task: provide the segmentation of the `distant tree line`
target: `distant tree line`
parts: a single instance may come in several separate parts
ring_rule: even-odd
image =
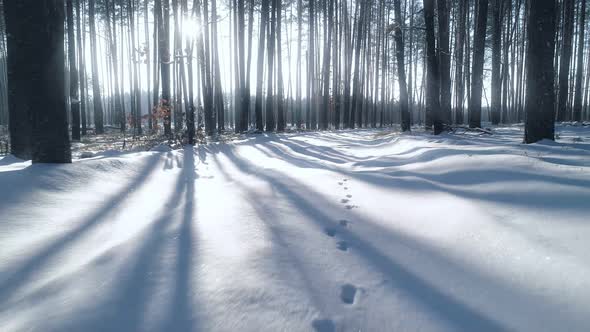
[[[437,135],[450,127],[464,124],[477,129],[487,120],[493,124],[526,122],[525,142],[554,138],[554,121],[580,121],[589,119],[590,68],[585,0],[384,0],[25,0],[0,2],[0,124],[9,124],[12,154],[37,161],[69,161],[69,141],[79,141],[83,135],[104,133],[106,125],[123,131],[132,130],[135,135],[158,132],[169,137],[184,134],[192,145],[199,130],[210,136],[232,130],[239,133],[248,131],[321,130],[364,127],[380,127],[400,124],[403,132],[420,123]],[[220,34],[220,27],[229,28],[229,42]]]

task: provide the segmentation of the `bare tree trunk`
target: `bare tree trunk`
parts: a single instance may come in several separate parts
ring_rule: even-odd
[[[83,6],[84,0],[76,0],[76,14],[77,36],[77,41],[79,69],[80,85],[79,83],[80,91],[80,100],[81,134],[82,136],[86,135],[87,131],[86,116],[86,93],[85,95],[86,87],[85,62],[84,55],[86,50],[83,48],[82,37],[85,33],[85,30],[82,29],[81,22],[81,11],[80,7]]]
[[[435,48],[434,17],[434,0],[424,0],[424,14],[426,30],[426,45],[427,69],[426,105],[426,118],[431,117],[435,136],[439,134],[444,130],[440,112],[439,93],[439,74],[438,63]],[[428,128],[429,121],[425,121]]]
[[[438,33],[439,39],[438,50],[438,54],[440,77],[440,120],[447,124],[451,123],[451,89],[450,66],[450,53],[449,30],[449,23],[450,7],[447,0],[437,0],[438,12]]]
[[[399,88],[400,92],[399,101],[401,117],[401,127],[402,131],[407,132],[411,131],[410,116],[408,105],[408,92],[406,82],[404,43],[403,37],[404,23],[401,14],[401,0],[394,0],[395,27],[394,25],[395,50],[397,63],[398,79]]]
[[[91,55],[92,77],[93,93],[94,115],[95,133],[100,134],[104,133],[103,116],[103,110],[101,93],[98,72],[98,64],[97,57],[98,49],[96,39],[95,10],[95,0],[89,0],[89,11],[90,37]]]
[[[472,128],[481,128],[481,104],[483,84],[483,68],[484,64],[485,42],[487,22],[488,0],[478,0],[476,24],[476,28],[474,38],[474,43],[472,77],[471,96],[469,104],[469,126]]]
[[[502,91],[501,76],[501,37],[502,31],[501,4],[502,0],[493,0],[492,38],[492,71],[491,94],[491,120],[492,124],[496,125],[500,122],[501,108],[501,95]]]
[[[10,116],[9,125],[11,144],[11,151],[17,158],[32,159],[32,163],[71,163],[71,156],[66,107],[65,75],[64,32],[65,11],[63,0],[20,0],[4,2],[7,46],[7,67],[8,99]]]
[[[78,82],[78,75],[76,63],[76,51],[73,12],[73,4],[72,0],[67,0],[66,4],[67,10],[67,21],[68,49],[70,84],[70,107],[72,124],[71,125],[72,141],[79,141],[81,137],[80,128],[80,105],[78,93],[79,89]]]
[[[261,14],[259,35],[257,69],[257,81],[255,105],[256,128],[260,131],[264,130],[263,111],[262,107],[263,101],[263,88],[264,76],[263,78],[264,70],[264,49],[266,37],[266,24],[268,20],[269,4],[269,0],[262,0]]]
[[[458,24],[456,30],[457,34],[456,38],[455,51],[456,64],[455,79],[455,123],[459,124],[463,124],[464,102],[464,91],[463,69],[465,65],[464,58],[464,52],[466,29],[466,18],[468,10],[467,0],[460,0],[458,12]]]
[[[266,131],[274,131],[276,126],[274,114],[274,110],[273,105],[274,101],[273,88],[273,75],[275,51],[276,17],[276,0],[272,0],[271,17],[268,28],[269,32],[267,40],[268,40],[267,51],[268,54],[267,85],[266,114]]]
[[[586,0],[581,0],[580,7],[579,30],[578,45],[578,62],[576,68],[575,91],[573,111],[573,121],[582,121],[582,93],[583,95],[582,87],[584,56],[585,28],[586,4]]]
[[[527,52],[527,61],[529,65],[527,72],[526,111],[525,136],[525,143],[533,143],[543,139],[554,139],[554,125],[555,105],[553,52],[548,50],[553,50],[555,45],[554,35],[555,31],[555,1],[541,1],[529,7],[528,32],[529,46]]]
[[[574,0],[564,0],[563,7],[563,40],[561,50],[559,72],[559,78],[557,108],[557,121],[566,121],[569,117],[567,101],[569,88],[569,79],[570,65],[572,53],[572,45],[574,22]]]
[[[282,51],[281,24],[282,0],[276,0],[276,30],[277,52],[277,97],[276,95],[277,103],[277,131],[284,131],[286,124],[285,125],[284,95],[284,86],[282,68]]]

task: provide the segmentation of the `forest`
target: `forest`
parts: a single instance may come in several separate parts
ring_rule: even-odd
[[[97,134],[116,128],[133,136],[158,135],[194,144],[197,137],[249,132],[300,130],[322,130],[400,126],[402,131],[410,131],[412,126],[431,128],[435,135],[462,125],[482,129],[482,122],[494,125],[527,122],[527,143],[554,138],[552,119],[559,122],[588,120],[590,69],[585,1],[563,0],[543,7],[531,6],[525,0],[461,1],[338,1],[277,1],[99,0],[72,0],[46,18],[40,13],[35,19],[63,21],[65,25],[55,29],[55,43],[36,50],[54,56],[43,59],[45,67],[63,61],[64,74],[52,73],[52,88],[64,84],[52,93],[63,95],[68,123],[63,121],[63,108],[54,116],[56,123],[48,131],[68,131],[73,142],[90,133]],[[17,121],[25,113],[24,94],[11,105],[7,96],[19,93],[9,89],[7,74],[12,72],[19,79],[18,63],[6,61],[12,39],[36,35],[38,27],[25,24],[29,12],[24,2],[0,4],[5,12],[1,23],[0,68],[0,125],[10,129],[10,148],[16,156],[33,157],[29,150],[31,121]],[[13,58],[24,65],[27,50]],[[550,86],[553,98],[538,100]],[[64,52],[46,53],[62,44]]]
[[[155,331],[532,331],[590,331],[590,32],[588,0],[0,0],[0,331],[150,332]]]

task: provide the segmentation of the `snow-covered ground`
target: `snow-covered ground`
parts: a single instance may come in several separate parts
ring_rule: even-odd
[[[72,165],[31,165],[8,156],[0,160],[0,331],[475,331],[590,331],[590,128],[560,127],[558,141],[523,146],[521,126],[496,128],[494,136],[446,135],[436,137],[419,133],[410,135],[374,130],[248,136],[232,143],[202,145],[184,150],[98,154],[92,158],[76,160]]]

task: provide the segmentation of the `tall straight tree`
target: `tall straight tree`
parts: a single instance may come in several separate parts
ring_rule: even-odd
[[[268,40],[267,49],[268,57],[267,64],[268,62],[267,77],[267,97],[265,111],[266,109],[266,131],[274,131],[275,129],[276,123],[274,115],[274,109],[273,104],[274,100],[273,89],[273,75],[275,52],[276,17],[276,12],[277,0],[272,0],[271,16],[271,20],[269,21],[268,34]]]
[[[269,6],[269,0],[262,0],[261,14],[259,34],[258,49],[256,90],[255,107],[255,116],[256,128],[260,131],[264,130],[263,113],[263,104],[264,60],[264,49],[266,38],[266,25],[268,20]]]
[[[456,28],[455,51],[456,64],[455,69],[455,123],[459,124],[463,124],[464,102],[464,82],[463,78],[464,74],[464,51],[466,32],[466,18],[468,11],[468,0],[459,0],[458,15],[458,20]]]
[[[397,64],[399,91],[400,89],[399,101],[401,117],[401,127],[402,131],[406,132],[410,131],[411,124],[410,123],[410,116],[408,104],[408,91],[406,81],[405,61],[403,32],[404,26],[401,11],[401,0],[395,0],[394,3],[395,24],[394,29],[395,47]]]
[[[97,57],[98,53],[97,38],[95,18],[95,0],[89,0],[89,6],[88,13],[89,17],[90,33],[91,63],[93,92],[94,117],[95,133],[100,134],[104,133],[104,122],[102,99],[100,86],[98,72],[98,62]]]
[[[169,137],[172,135],[171,126],[171,114],[172,108],[171,104],[170,81],[170,65],[171,61],[170,56],[170,47],[169,38],[170,34],[169,13],[169,0],[155,0],[155,9],[158,22],[158,38],[160,63],[161,81],[162,90],[161,97],[161,107],[165,113],[163,121],[164,121],[164,126],[165,136]]]
[[[307,113],[308,115],[306,120],[307,124],[306,129],[315,129],[316,125],[316,115],[317,109],[313,110],[313,107],[316,96],[315,58],[315,25],[314,2],[318,0],[309,0],[309,26],[308,31],[309,37],[308,60],[308,80],[307,84],[308,88],[308,98]],[[314,114],[312,116],[312,111]]]
[[[223,94],[221,82],[221,75],[219,59],[217,24],[217,7],[216,0],[211,0],[212,20],[212,48],[214,84],[214,105],[217,115],[217,127],[220,132],[224,129],[224,125],[225,121],[224,116],[225,111],[223,99]],[[243,0],[241,0],[243,7]],[[243,39],[243,32],[242,37]]]
[[[80,128],[80,104],[78,92],[79,92],[78,75],[76,61],[76,50],[75,33],[73,13],[73,0],[66,0],[67,16],[68,51],[69,68],[70,80],[70,104],[72,136],[72,140],[79,141],[81,137]]]
[[[554,55],[555,41],[554,37],[555,31],[555,1],[540,1],[529,7],[528,30],[527,28],[529,43],[527,50],[527,60],[528,64],[527,77],[525,110],[526,114],[525,127],[525,143],[533,143],[543,139],[554,140],[555,93],[554,88]]]
[[[557,107],[557,121],[564,121],[568,120],[568,99],[570,66],[573,46],[574,8],[574,0],[563,0],[563,30],[559,70],[558,94]]]
[[[435,12],[434,7],[434,0],[424,0],[424,10],[426,45],[427,76],[426,97],[426,117],[430,116],[432,120],[433,131],[436,136],[444,130],[440,112],[439,89],[439,73],[438,64],[435,47],[434,16]]]
[[[450,58],[449,25],[450,7],[447,0],[437,0],[438,20],[438,54],[440,77],[440,106],[441,120],[448,124],[451,118],[451,88],[450,65]]]
[[[86,114],[86,86],[85,63],[84,56],[80,55],[85,54],[82,41],[82,37],[85,33],[85,30],[82,29],[81,22],[81,11],[80,7],[83,6],[83,0],[76,0],[76,16],[77,34],[76,39],[78,52],[79,72],[79,80],[80,94],[79,92],[80,99],[81,135],[86,135],[87,131]]]
[[[579,25],[578,32],[579,30],[578,43],[578,50],[576,71],[575,88],[574,102],[573,109],[573,121],[582,121],[582,93],[583,95],[582,87],[584,60],[585,27],[586,7],[586,0],[581,0],[580,4],[579,17]]]
[[[282,67],[282,40],[281,35],[282,31],[281,27],[282,7],[282,0],[276,0],[276,14],[277,18],[276,27],[277,69],[277,93],[276,97],[277,101],[277,131],[284,131],[286,125],[284,105],[284,87]]]
[[[7,57],[8,99],[10,116],[9,123],[12,153],[16,156],[25,159],[32,159],[33,163],[71,163],[71,155],[66,108],[65,87],[64,76],[65,72],[64,33],[65,9],[63,0],[18,0],[20,1],[4,1],[4,9],[7,43]]]
[[[476,25],[474,37],[472,75],[471,97],[469,103],[469,127],[474,128],[481,128],[481,111],[483,82],[483,74],[485,47],[485,43],[488,11],[488,0],[478,0],[477,5],[477,10]]]
[[[502,4],[503,0],[493,0],[492,9],[493,14],[492,21],[492,70],[491,93],[491,122],[495,125],[500,122],[501,108],[501,95],[502,91],[501,78],[501,51],[502,19]]]
[[[244,35],[245,25],[245,15],[244,0],[238,0],[238,15],[237,19],[238,29],[238,61],[239,89],[234,93],[237,93],[239,97],[239,114],[241,126],[241,131],[247,131],[249,126],[249,103],[250,105],[249,86],[246,76],[245,39]],[[254,23],[250,22],[251,26]],[[250,42],[249,46],[251,46]]]

